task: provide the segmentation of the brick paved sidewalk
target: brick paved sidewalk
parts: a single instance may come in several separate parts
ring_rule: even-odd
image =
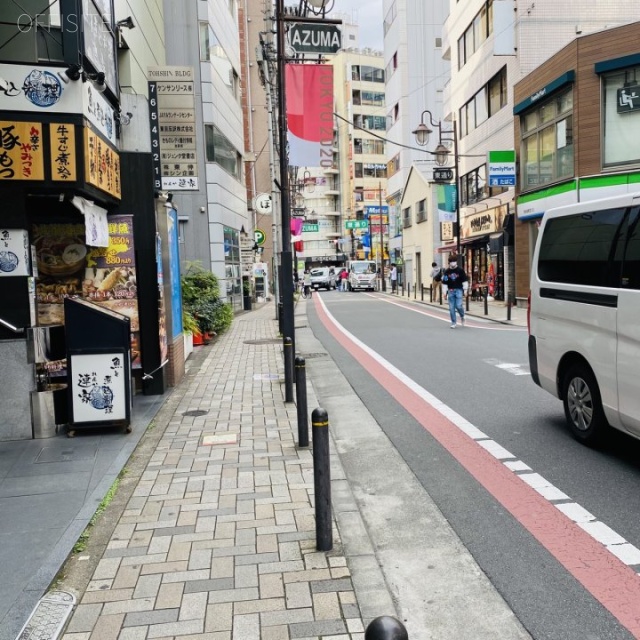
[[[198,375],[193,376],[120,520],[64,635],[62,640],[144,640],[148,639],[215,640],[364,639],[363,623],[337,529],[333,530],[334,550],[328,553],[315,552],[312,452],[296,449],[297,423],[295,406],[284,404],[283,363],[272,304],[236,318],[230,331],[213,345]],[[205,412],[198,416],[184,414],[195,411]]]

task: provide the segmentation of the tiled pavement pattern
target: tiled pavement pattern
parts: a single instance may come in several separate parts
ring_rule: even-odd
[[[295,405],[285,405],[281,343],[249,344],[245,341],[276,339],[272,304],[244,316],[237,317],[229,333],[221,337],[212,348],[199,375],[192,379],[112,536],[107,549],[62,638],[66,640],[223,640],[364,639],[364,627],[336,527],[333,532],[334,552],[315,552],[312,451],[296,449],[297,426]],[[184,416],[193,409],[207,412],[200,417]],[[263,374],[279,374],[280,381]]]

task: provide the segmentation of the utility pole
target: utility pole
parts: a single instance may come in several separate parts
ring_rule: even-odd
[[[383,241],[384,237],[384,224],[383,220],[382,199],[382,191],[381,182],[379,182],[379,186],[378,190],[379,194],[380,228],[380,260],[381,266],[380,270],[381,278],[381,282],[382,292],[386,291],[386,285],[384,267],[384,245]]]
[[[282,286],[283,338],[291,338],[292,344],[292,353],[295,354],[295,335],[293,293],[293,271],[291,245],[291,211],[287,147],[286,88],[285,24],[284,17],[284,0],[276,0],[275,9],[275,15],[277,30],[278,115],[280,188],[281,218],[281,258]],[[285,366],[285,397],[288,402],[293,402],[293,371]]]

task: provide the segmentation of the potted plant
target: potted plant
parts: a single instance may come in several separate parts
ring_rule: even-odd
[[[210,339],[230,326],[233,317],[233,313],[230,306],[226,304],[221,300],[218,280],[216,276],[200,267],[192,264],[188,268],[181,280],[182,288],[183,308],[192,318],[197,326],[192,326],[194,338],[194,345],[207,344]]]
[[[185,359],[193,351],[194,339],[196,335],[200,337],[200,330],[197,322],[192,313],[183,308],[182,317],[182,321],[184,340],[185,345],[184,349],[185,353]]]

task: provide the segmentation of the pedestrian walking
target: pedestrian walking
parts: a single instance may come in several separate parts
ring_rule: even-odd
[[[341,291],[347,291],[348,287],[348,273],[347,269],[343,269],[340,274]]]
[[[306,269],[303,276],[304,298],[311,298],[312,292],[312,283],[310,271]]]
[[[459,267],[455,256],[450,256],[448,268],[444,270],[441,281],[443,292],[448,301],[452,329],[456,329],[456,310],[460,317],[461,327],[465,324],[463,301],[463,297],[466,293],[469,285],[468,276],[462,267]]]
[[[397,290],[397,268],[395,264],[396,263],[392,263],[390,272],[391,292],[396,294]]]
[[[435,261],[431,263],[432,269],[430,273],[430,277],[432,282],[432,300],[437,300],[437,294],[441,291],[442,285],[442,279],[443,269],[439,267]]]

